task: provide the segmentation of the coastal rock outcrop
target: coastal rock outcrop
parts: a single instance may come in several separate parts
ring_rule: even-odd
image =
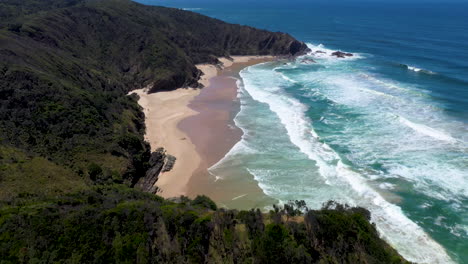
[[[297,56],[306,54],[310,50],[304,42],[300,42],[300,41],[295,40],[290,44],[289,49],[289,53],[293,56]]]
[[[312,64],[317,63],[316,61],[310,58],[305,58],[301,60],[300,63],[305,64]]]
[[[139,179],[138,184],[137,182],[136,187],[146,192],[155,193],[160,189],[155,185],[159,177],[160,173],[170,171],[173,167],[175,163],[176,159],[174,156],[167,154],[164,148],[159,148],[154,152],[152,153],[149,162],[149,168],[146,172],[145,177]]]
[[[351,53],[347,53],[339,51],[335,51],[337,52],[334,52],[330,55],[340,58],[352,57],[354,55]]]

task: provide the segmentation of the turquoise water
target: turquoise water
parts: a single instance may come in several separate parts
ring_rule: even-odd
[[[303,4],[298,5],[225,3],[221,4],[196,4],[192,2],[173,2],[176,6],[232,22],[278,31],[285,31],[308,43],[313,52],[294,61],[260,64],[243,70],[239,81],[241,109],[234,121],[245,132],[242,140],[217,164],[210,171],[222,180],[227,170],[248,171],[267,195],[284,202],[293,199],[304,199],[312,208],[319,208],[323,202],[331,199],[368,208],[381,234],[409,260],[425,263],[468,263],[468,4],[424,5],[343,4],[338,7],[324,4]],[[329,54],[336,49],[354,53],[353,58],[337,59]],[[317,63],[306,63],[305,58],[314,59]],[[326,53],[314,53],[319,50]]]

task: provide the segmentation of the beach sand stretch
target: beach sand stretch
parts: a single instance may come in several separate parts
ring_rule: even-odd
[[[202,89],[182,88],[171,91],[165,91],[148,94],[146,89],[140,89],[130,92],[138,94],[140,98],[138,102],[143,109],[145,116],[146,132],[145,139],[150,143],[152,151],[162,147],[177,159],[172,170],[161,174],[156,184],[162,191],[157,194],[167,198],[183,195],[193,196],[204,192],[201,184],[196,184],[196,191],[190,190],[193,182],[192,176],[196,174],[200,178],[207,174],[207,169],[223,157],[242,136],[242,131],[230,129],[232,105],[237,99],[237,86],[232,74],[248,66],[274,60],[274,56],[233,56],[232,60],[225,58],[218,58],[222,63],[221,67],[209,64],[196,65],[203,73],[199,82],[206,87]],[[203,116],[203,102],[205,98],[217,100],[217,104],[227,102],[226,108],[219,111],[207,111],[208,115]],[[179,125],[180,122],[194,116],[199,117],[190,122],[186,122],[182,129]],[[202,95],[201,101],[194,99]],[[211,84],[216,76],[215,84]],[[190,105],[195,101],[197,105]]]

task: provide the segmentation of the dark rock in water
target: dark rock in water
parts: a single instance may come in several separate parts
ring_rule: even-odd
[[[304,64],[309,64],[318,63],[314,60],[309,58],[305,58],[304,60],[303,58],[300,62]]]
[[[340,52],[342,51],[337,51],[335,52],[334,52],[330,55],[340,58],[352,57],[354,55],[350,53]]]
[[[152,153],[149,162],[149,168],[146,172],[145,177],[139,179],[138,184],[137,182],[136,187],[146,192],[155,193],[158,191],[158,187],[154,185],[157,181],[161,172],[166,172],[171,170],[175,163],[176,159],[173,155],[166,154],[166,152],[163,148],[159,148],[154,152]]]
[[[289,46],[289,51],[288,51],[290,55],[297,56],[305,54],[310,50],[304,42],[299,42],[301,41],[294,40]]]
[[[320,54],[325,54],[326,52],[320,50],[316,50],[318,51],[315,51],[315,53]]]

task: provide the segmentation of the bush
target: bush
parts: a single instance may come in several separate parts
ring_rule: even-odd
[[[191,204],[194,206],[198,206],[213,210],[217,210],[217,206],[215,202],[213,201],[208,197],[204,195],[198,195],[192,202]]]
[[[361,214],[354,212],[352,208],[337,210],[308,211],[304,221],[272,223],[264,219],[259,210],[243,211],[220,209],[215,211],[207,210],[201,206],[192,207],[198,202],[188,200],[184,203],[176,203],[120,185],[97,185],[88,190],[49,199],[42,197],[24,195],[9,205],[0,206],[0,259],[6,263],[149,263],[370,263],[404,263],[403,259],[381,239],[375,229]],[[197,201],[204,205],[210,199],[200,196]]]
[[[97,181],[102,175],[103,172],[101,167],[95,163],[91,163],[88,167],[88,174],[89,178],[93,181]]]

